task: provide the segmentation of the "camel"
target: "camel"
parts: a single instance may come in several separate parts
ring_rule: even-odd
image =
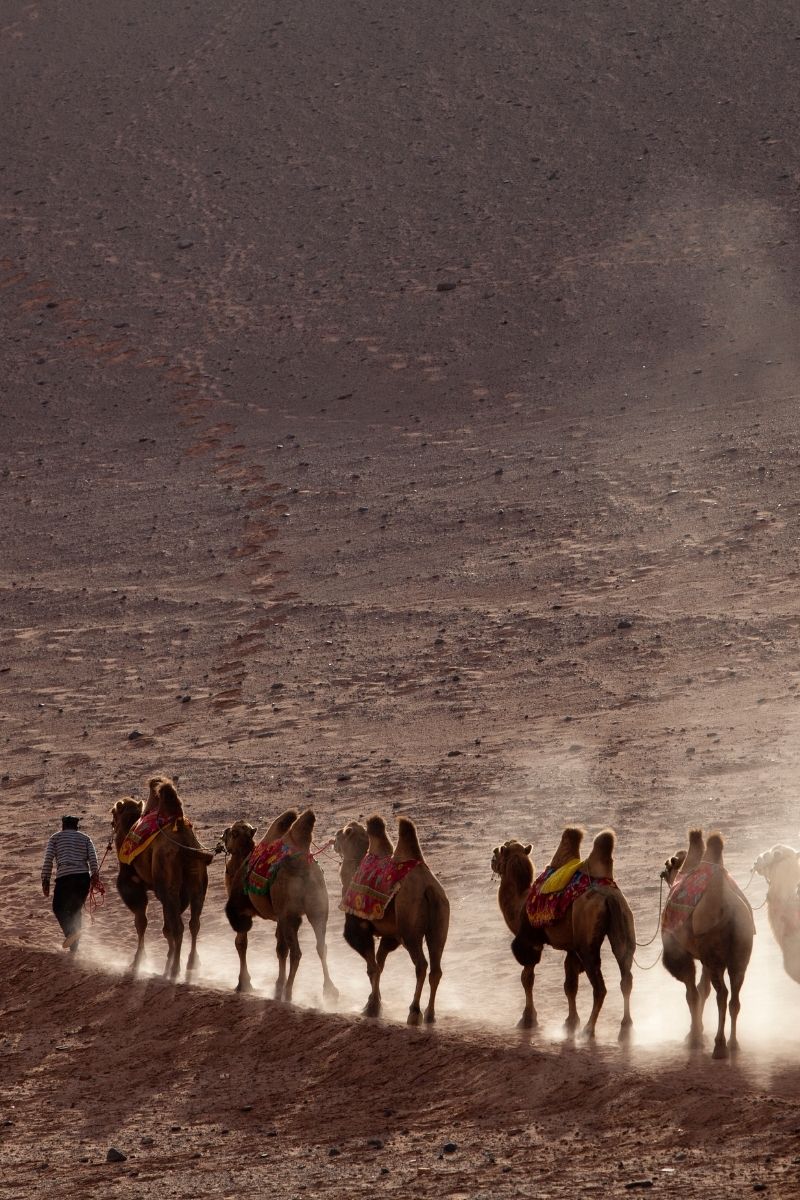
[[[198,966],[197,943],[201,915],[208,884],[207,866],[215,856],[201,846],[190,824],[185,820],[181,801],[171,781],[159,777],[157,783],[157,802],[163,814],[175,818],[176,829],[162,829],[153,841],[129,864],[120,864],[117,879],[117,889],[125,905],[133,912],[138,941],[131,969],[134,973],[139,967],[144,950],[144,938],[148,923],[147,911],[149,891],[153,892],[162,905],[164,917],[163,934],[168,943],[168,953],[163,975],[173,979],[178,976],[184,928],[183,914],[186,908],[190,909],[189,928],[191,936],[191,946],[186,970],[190,973]],[[129,831],[142,814],[143,802],[126,796],[115,803],[111,811],[113,839],[118,853]]]
[[[800,983],[800,900],[797,895],[800,882],[800,853],[791,847],[779,844],[759,856],[754,865],[754,871],[763,876],[768,882],[767,903],[768,918],[774,937],[782,952],[784,969],[791,978]]]
[[[365,826],[352,821],[336,834],[334,848],[342,860],[340,871],[343,898],[364,855],[369,851],[381,857],[391,857],[396,864],[418,859],[418,865],[410,870],[380,920],[366,920],[347,912],[345,917],[344,938],[365,959],[372,992],[363,1011],[365,1016],[378,1017],[381,1009],[380,980],[387,956],[400,945],[404,945],[416,969],[416,985],[407,1020],[408,1025],[419,1025],[423,1018],[420,1002],[427,972],[429,981],[429,998],[424,1017],[426,1024],[435,1022],[435,998],[442,975],[441,960],[448,933],[450,906],[444,889],[424,860],[413,821],[399,817],[397,847],[392,847],[382,817],[372,815]],[[430,962],[429,973],[422,942],[427,945]],[[375,937],[380,939],[376,955]]]
[[[619,1040],[626,1038],[631,1027],[630,998],[633,983],[631,967],[635,950],[635,932],[633,916],[623,893],[616,887],[593,884],[573,902],[566,914],[555,923],[534,928],[528,919],[525,905],[534,879],[534,870],[530,855],[532,847],[511,839],[493,850],[492,871],[500,877],[498,902],[507,925],[513,936],[511,951],[522,966],[521,982],[525,993],[525,1007],[517,1027],[528,1030],[538,1024],[533,999],[534,974],[545,944],[566,953],[564,990],[568,1001],[567,1030],[574,1031],[580,1023],[576,1003],[580,972],[585,971],[593,990],[593,1007],[584,1031],[585,1036],[594,1038],[596,1024],[606,993],[601,967],[601,946],[607,936],[620,970],[620,984],[624,1007]],[[613,879],[613,856],[615,833],[605,830],[596,837],[584,869],[595,880]],[[560,844],[550,864],[555,870],[578,858],[584,830],[570,827],[563,831]]]
[[[722,836],[712,833],[704,844],[702,830],[691,830],[688,851],[679,853],[666,861],[662,876],[672,889],[703,863],[714,864],[714,870],[704,891],[684,923],[676,929],[662,928],[663,965],[675,978],[684,983],[691,1020],[689,1046],[702,1047],[703,1031],[703,1011],[712,984],[717,994],[718,1024],[713,1053],[715,1059],[726,1059],[730,1050],[738,1049],[736,1030],[740,1006],[740,992],[752,951],[754,928],[752,909],[746,899],[730,882],[724,869]],[[730,1039],[726,1042],[725,1030],[726,1011],[730,1009]],[[695,983],[695,961],[700,961],[702,968],[699,985]],[[730,1005],[724,975],[727,969],[730,986]]]
[[[236,990],[240,992],[252,991],[252,984],[247,965],[248,934],[255,916],[276,922],[276,948],[279,964],[279,973],[275,988],[275,999],[290,1002],[301,955],[298,934],[303,915],[307,918],[314,932],[323,974],[323,996],[332,1003],[339,995],[327,967],[326,934],[329,906],[327,890],[322,870],[309,853],[316,814],[309,810],[299,815],[293,810],[289,810],[274,820],[262,841],[269,843],[282,838],[296,852],[282,863],[267,895],[245,893],[244,886],[247,862],[255,846],[255,827],[240,819],[224,831],[221,841],[229,857],[226,865],[225,882],[228,898],[224,912],[236,934],[235,943],[241,965]],[[286,971],[287,955],[289,959],[288,976]]]

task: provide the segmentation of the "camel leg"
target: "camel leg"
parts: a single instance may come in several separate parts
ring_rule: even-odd
[[[416,986],[414,996],[409,1009],[407,1024],[412,1025],[420,1025],[422,1018],[420,1000],[428,969],[428,963],[425,957],[421,940],[405,944],[416,970]]]
[[[728,1003],[728,992],[724,978],[724,969],[714,968],[709,970],[711,981],[716,993],[718,1012],[718,1025],[713,1053],[713,1059],[724,1059],[729,1055],[725,1035],[725,1025]]]
[[[608,936],[612,950],[620,971],[620,988],[623,999],[623,1015],[620,1027],[619,1042],[627,1040],[633,1023],[630,1010],[630,999],[633,987],[632,967],[636,944],[632,916],[628,922],[624,919],[617,921],[611,919]]]
[[[361,1014],[370,1017],[377,1017],[380,1012],[381,1003],[380,990],[380,971],[377,964],[375,952],[375,936],[373,928],[365,922],[347,913],[343,931],[345,940],[365,961],[371,988],[370,996]],[[381,962],[381,970],[385,959],[385,953]],[[385,939],[381,939],[381,944]]]
[[[321,963],[323,975],[323,996],[327,1001],[334,1002],[339,998],[339,992],[333,982],[329,973],[327,962],[326,935],[327,913],[314,912],[313,914],[306,913],[315,935],[317,953]]]
[[[424,1018],[426,1024],[431,1024],[435,1022],[435,999],[442,976],[441,961],[443,946],[431,945],[431,939],[427,942],[430,962],[428,974],[429,990],[429,999]]]
[[[729,967],[728,971],[731,988],[729,1007],[730,1019],[730,1025],[729,1050],[734,1051],[738,1050],[737,1029],[737,1023],[741,1005],[739,997],[745,974],[745,969],[733,969]]]
[[[299,915],[292,914],[283,919],[284,935],[289,951],[289,971],[284,988],[283,999],[287,1002],[291,1002],[293,986],[302,954],[299,942],[298,935],[301,919]]]
[[[235,944],[240,963],[239,976],[236,989],[237,992],[248,992],[252,991],[252,983],[247,964],[248,934],[248,930],[243,930],[236,933],[235,940]]]
[[[187,974],[196,969],[199,964],[197,949],[197,942],[200,926],[200,921],[207,887],[203,887],[192,894],[190,905],[189,929],[191,936],[191,942],[190,951],[187,963]]]
[[[564,1025],[568,1032],[573,1032],[579,1025],[580,1021],[576,1001],[579,983],[579,977],[582,967],[579,959],[573,952],[567,952],[565,960],[565,969],[564,990],[568,1004],[568,1014]]]
[[[602,973],[599,949],[590,949],[580,957],[593,990],[593,1005],[591,1013],[583,1032],[587,1038],[593,1038],[595,1034],[595,1028],[607,991]]]
[[[698,996],[697,1003],[697,1024],[701,1033],[703,1029],[703,1015],[705,1007],[711,988],[711,981],[705,967],[702,967],[699,981],[697,989]]]
[[[182,914],[176,901],[171,898],[165,898],[162,902],[164,917],[163,933],[168,942],[169,949],[164,971],[164,976],[174,980],[179,972],[181,950],[184,930]]]
[[[690,1048],[697,1048],[703,1045],[702,1028],[702,1008],[700,994],[697,987],[695,961],[691,955],[676,944],[673,938],[664,940],[663,959],[665,968],[680,982],[685,986],[687,1004],[690,1014],[690,1030],[687,1041]],[[703,974],[701,974],[701,989],[703,985]]]
[[[275,987],[274,998],[279,1001],[283,1000],[287,973],[286,969],[289,947],[280,920],[276,924],[276,952],[279,964],[279,971]]]
[[[141,906],[135,910],[134,915],[135,927],[138,939],[136,952],[131,967],[131,971],[136,974],[144,953],[145,945],[145,933],[148,925],[147,908],[147,896],[145,895],[144,902]]]
[[[374,970],[371,977],[372,991],[368,1005],[371,1011],[367,1015],[378,1016],[382,1002],[380,990],[380,983],[387,958],[400,944],[398,939],[385,935],[379,939],[377,952],[374,956]]]

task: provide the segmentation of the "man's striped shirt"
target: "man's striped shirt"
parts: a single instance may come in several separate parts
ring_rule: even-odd
[[[78,830],[66,829],[51,835],[46,848],[41,872],[43,883],[50,883],[54,858],[56,863],[56,879],[75,874],[96,874],[99,869],[95,847],[89,837]]]

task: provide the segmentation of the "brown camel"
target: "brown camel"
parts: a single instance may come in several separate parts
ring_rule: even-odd
[[[372,991],[364,1011],[365,1015],[378,1016],[381,1008],[380,979],[388,954],[402,944],[409,954],[416,969],[416,986],[407,1021],[408,1025],[418,1025],[422,1020],[420,1001],[428,967],[423,948],[423,941],[427,946],[430,960],[428,1005],[424,1017],[426,1023],[435,1022],[435,997],[442,975],[441,960],[448,932],[450,905],[444,889],[424,860],[413,821],[399,817],[397,847],[393,847],[387,835],[383,819],[375,815],[369,818],[365,827],[357,822],[351,822],[337,833],[333,847],[342,859],[340,874],[343,898],[359,864],[368,851],[382,857],[391,857],[397,863],[419,860],[418,865],[411,870],[386,908],[380,920],[366,920],[349,913],[345,916],[344,938],[365,960]],[[376,955],[375,936],[380,939]]]
[[[754,871],[763,876],[768,882],[767,903],[768,918],[774,937],[782,952],[784,969],[791,978],[800,983],[800,899],[797,894],[800,883],[800,853],[791,847],[779,844],[759,856],[754,865]]]
[[[606,992],[601,966],[601,946],[607,936],[620,970],[624,1009],[619,1039],[626,1037],[632,1024],[630,1013],[631,967],[635,950],[635,932],[633,916],[623,893],[616,887],[593,883],[583,894],[577,897],[565,915],[551,924],[540,927],[531,926],[525,906],[535,875],[530,855],[531,847],[512,840],[494,849],[491,868],[500,878],[498,902],[508,927],[514,936],[511,951],[523,968],[521,978],[525,994],[525,1007],[518,1027],[530,1028],[538,1024],[533,999],[534,974],[545,944],[566,953],[564,992],[568,1002],[567,1030],[574,1030],[580,1024],[576,1001],[580,972],[585,971],[593,989],[593,1007],[584,1031],[586,1037],[593,1037]],[[614,832],[605,831],[596,837],[584,868],[593,880],[613,879]],[[559,846],[549,865],[556,869],[579,857],[583,830],[570,827],[564,830]]]
[[[225,880],[228,897],[225,909],[226,915],[236,934],[235,943],[241,964],[236,991],[251,991],[252,985],[247,966],[248,935],[255,916],[276,922],[276,948],[279,964],[279,972],[275,990],[275,999],[291,1001],[293,986],[301,956],[298,934],[303,915],[307,918],[314,932],[324,980],[323,994],[326,1000],[335,1001],[339,994],[328,972],[325,938],[329,907],[327,890],[322,870],[309,853],[316,814],[309,810],[299,815],[293,810],[288,810],[273,822],[263,840],[268,843],[281,839],[292,848],[293,854],[282,863],[267,895],[246,893],[244,889],[247,862],[255,846],[255,828],[243,820],[237,821],[223,832],[222,842],[229,857],[226,866]],[[289,959],[288,977],[286,967],[287,955]]]
[[[190,972],[198,966],[197,943],[201,915],[208,884],[207,866],[215,856],[201,846],[191,826],[184,817],[182,804],[171,781],[160,778],[157,782],[157,803],[164,815],[174,818],[176,828],[164,827],[146,848],[129,864],[119,864],[117,890],[124,903],[134,914],[138,943],[131,969],[135,971],[139,966],[144,950],[144,939],[147,926],[148,893],[152,890],[162,906],[164,915],[163,934],[169,944],[164,975],[174,979],[178,976],[184,928],[182,913],[190,908],[189,928],[191,936],[191,947],[186,972]],[[118,853],[129,831],[142,814],[143,802],[127,797],[116,802],[111,811],[113,839]]]
[[[671,889],[702,863],[710,863],[715,867],[704,892],[682,925],[673,929],[662,928],[663,965],[675,978],[684,983],[691,1020],[689,1044],[694,1047],[702,1046],[703,1010],[712,984],[717,995],[718,1023],[713,1055],[716,1060],[727,1057],[728,1049],[737,1050],[736,1028],[740,1005],[739,995],[752,951],[754,929],[752,909],[746,899],[730,881],[723,865],[723,840],[718,833],[711,834],[705,844],[701,829],[689,832],[689,848],[666,861],[663,876]],[[730,1010],[730,1040],[726,1043],[725,1022],[728,1006]],[[699,985],[695,983],[695,961],[700,961],[702,968]],[[730,983],[730,1005],[724,975],[727,969]]]

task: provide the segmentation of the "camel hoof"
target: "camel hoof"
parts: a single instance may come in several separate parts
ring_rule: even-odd
[[[248,993],[254,991],[250,979],[246,980],[239,980],[236,986],[235,991],[238,993]]]
[[[567,1033],[573,1033],[579,1028],[579,1018],[577,1017],[567,1017],[564,1023],[564,1028]]]
[[[323,989],[323,996],[325,1001],[329,1003],[335,1003],[338,1001],[340,994],[338,989],[332,984],[326,984]]]
[[[412,1026],[419,1026],[422,1022],[422,1012],[418,1009],[410,1009],[407,1020],[407,1025]]]
[[[426,1011],[424,1018],[425,1024],[435,1024],[436,1020],[435,1013],[430,1011]]]
[[[371,1018],[376,1018],[380,1015],[381,1007],[381,1001],[370,998],[362,1010],[362,1015]]]
[[[723,1060],[727,1058],[729,1053],[727,1045],[723,1042],[719,1043],[715,1043],[714,1049],[711,1057],[716,1060]]]
[[[632,1021],[624,1022],[623,1020],[618,1036],[618,1043],[625,1043],[631,1040],[632,1033]]]
[[[516,1028],[521,1029],[531,1029],[536,1027],[537,1023],[537,1019],[536,1014],[523,1013],[523,1014],[517,1024]]]
[[[594,1041],[595,1037],[595,1029],[589,1026],[587,1026],[582,1030],[581,1035],[582,1039],[588,1042],[590,1041]]]

